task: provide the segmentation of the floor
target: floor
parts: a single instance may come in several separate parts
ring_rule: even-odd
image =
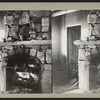
[[[97,88],[99,89],[89,91],[87,92],[83,91],[80,89],[76,89],[65,92],[63,92],[63,94],[72,93],[70,94],[75,93],[75,94],[88,93],[100,93],[100,88]]]
[[[66,92],[62,92],[65,93],[87,93],[79,89],[75,89],[75,90],[68,91]]]

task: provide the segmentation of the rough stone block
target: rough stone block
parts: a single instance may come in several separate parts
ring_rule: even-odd
[[[19,17],[20,19],[21,14],[19,13],[15,13],[14,16],[14,18],[18,19]]]
[[[7,53],[3,52],[2,55],[2,57],[6,57],[7,55]]]
[[[85,52],[85,56],[90,56],[92,54],[89,52]]]
[[[9,36],[17,36],[18,29],[18,25],[13,25],[11,28],[11,30],[9,30]]]
[[[100,37],[100,24],[96,24],[94,28],[95,32],[95,35]]]
[[[30,30],[29,32],[31,40],[32,39],[36,39],[37,34],[34,30]]]
[[[51,71],[51,64],[44,64],[44,70],[49,71]]]
[[[96,14],[91,14],[87,16],[87,19],[88,23],[92,24],[96,23],[97,18]]]
[[[5,37],[7,38],[9,30],[8,26],[5,26]]]
[[[49,17],[43,17],[42,20],[42,32],[48,32],[49,30]]]
[[[7,25],[12,25],[14,20],[14,17],[12,16],[5,16],[4,19],[4,24]]]
[[[49,27],[47,26],[42,26],[42,32],[48,32],[49,31]]]
[[[40,23],[38,24],[39,23],[35,24],[35,25],[37,32],[40,32],[41,30],[41,24]]]
[[[40,46],[36,45],[35,45],[31,48],[38,50],[40,49]]]
[[[35,56],[36,54],[36,49],[30,49],[30,54],[31,56]]]
[[[9,50],[11,48],[9,46],[5,46],[5,49]]]
[[[96,21],[96,23],[100,23],[100,16],[99,16]]]
[[[49,17],[43,17],[42,20],[42,26],[48,26],[49,28]]]
[[[51,63],[51,49],[48,49],[46,53],[46,61],[47,63]]]
[[[87,52],[91,52],[91,48],[87,48],[86,50]]]
[[[19,20],[19,25],[22,25],[30,23],[29,16],[27,12],[23,12]]]
[[[44,45],[40,47],[42,48],[41,49],[45,50],[49,49],[49,45]]]
[[[35,34],[36,32],[34,30],[30,30],[29,32],[30,36],[31,34]]]
[[[42,37],[42,33],[41,32],[37,34],[39,35],[37,36]]]
[[[38,40],[42,40],[42,33],[38,33],[38,35],[36,39]]]
[[[4,49],[1,51],[7,53],[9,51],[6,49]]]
[[[85,50],[81,49],[79,49],[78,58],[80,60],[84,60],[85,58]]]
[[[13,22],[14,25],[18,25],[19,23],[19,19],[17,18],[15,18]]]
[[[13,50],[13,46],[10,46],[9,49]]]
[[[92,48],[96,48],[96,46],[94,45],[88,45],[88,47],[92,49]]]
[[[49,39],[49,37],[48,33],[43,33],[42,37],[44,38],[42,39]]]
[[[51,85],[51,78],[52,80],[51,75],[51,70],[47,71],[48,70],[44,70],[43,74],[42,83],[42,93],[51,93],[52,86]]]
[[[12,42],[12,37],[8,37],[7,40],[7,42]]]
[[[41,36],[37,36],[36,40],[37,39],[38,40],[42,40],[42,37]]]
[[[37,58],[39,58],[43,64],[44,62],[44,53],[42,52],[38,52],[37,54]]]
[[[36,35],[34,34],[32,34],[31,33],[30,38],[35,40],[36,39]]]

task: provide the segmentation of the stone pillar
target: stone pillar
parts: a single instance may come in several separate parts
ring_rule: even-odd
[[[51,70],[51,64],[44,64],[43,78],[42,81],[42,93],[51,93],[52,89],[51,91],[52,85],[51,87],[52,82],[51,84],[52,78],[51,73],[52,75]]]
[[[2,93],[6,92],[6,67],[5,69],[6,63],[6,59],[3,57],[7,55],[3,53],[1,54],[0,55],[0,91],[1,93],[4,92]]]
[[[89,91],[89,67],[88,67],[84,64],[86,63],[85,58],[85,53],[84,49],[79,49],[79,56],[78,65],[78,69],[79,83],[79,89],[83,90],[84,91]]]
[[[79,53],[78,64],[79,80],[79,89],[84,90],[82,91],[88,92],[94,90],[98,88],[98,84],[97,79],[99,71],[98,68],[99,60],[97,59],[100,59],[100,58],[97,57],[99,57],[99,53],[97,52],[96,51],[96,47],[94,51],[93,48],[89,51],[90,48],[86,49],[86,48],[83,49],[79,49]]]

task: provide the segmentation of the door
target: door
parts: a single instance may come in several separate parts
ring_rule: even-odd
[[[81,26],[76,26],[72,27],[68,27],[67,30],[67,37],[68,35],[67,41],[68,39],[67,43],[67,47],[68,49],[67,48],[68,52],[67,50],[68,60],[67,58],[68,67],[69,71],[68,69],[69,73],[69,78],[74,77],[78,77],[78,46],[74,45],[73,41],[74,42],[76,40],[80,39],[81,30]]]

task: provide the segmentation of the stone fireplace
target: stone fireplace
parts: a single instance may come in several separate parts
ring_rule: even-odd
[[[51,44],[50,18],[50,11],[6,11],[6,13],[4,17],[5,32],[5,36],[0,44],[0,76],[1,74],[0,83],[0,92],[3,93],[50,93],[51,91]]]
[[[88,37],[84,40],[77,40],[73,43],[76,45],[78,45],[79,49],[78,63],[79,83],[79,89],[83,90],[85,92],[93,92],[95,91],[96,93],[96,90],[100,89],[100,11],[96,11],[96,10],[94,11],[90,11],[87,17],[87,19],[89,26],[88,24],[89,33],[85,33],[83,34],[88,34]]]

